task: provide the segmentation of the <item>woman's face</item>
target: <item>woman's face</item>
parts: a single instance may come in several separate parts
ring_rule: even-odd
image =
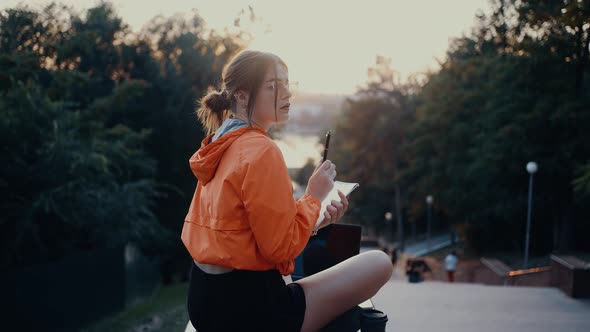
[[[292,96],[289,86],[288,71],[283,65],[277,64],[274,70],[268,70],[262,85],[259,90],[255,102],[252,117],[253,122],[266,130],[268,130],[272,124],[286,122],[289,118],[289,111],[290,105],[289,100]],[[276,110],[275,107],[275,89],[277,91]]]

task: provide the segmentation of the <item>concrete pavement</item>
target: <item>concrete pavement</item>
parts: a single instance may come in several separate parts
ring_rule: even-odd
[[[388,315],[387,331],[404,332],[425,331],[448,332],[459,332],[476,331],[480,332],[505,331],[531,332],[535,331],[584,332],[590,331],[590,300],[575,300],[568,297],[559,290],[554,288],[512,287],[489,286],[474,284],[451,284],[440,282],[427,282],[412,284],[398,280],[391,280],[373,298],[374,306]]]

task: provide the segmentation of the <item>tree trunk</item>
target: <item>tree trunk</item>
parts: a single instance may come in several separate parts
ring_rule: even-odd
[[[554,251],[563,253],[568,251],[571,249],[573,222],[571,213],[568,212],[564,215],[558,217],[554,219],[553,236],[553,247]]]
[[[395,210],[397,221],[398,238],[400,251],[404,251],[404,237],[403,222],[401,210],[401,206],[400,189],[399,182],[395,182]]]
[[[576,94],[579,94],[582,90],[582,88],[586,66],[588,62],[588,49],[590,41],[590,30],[586,35],[584,32],[584,20],[581,21],[578,27],[577,40],[577,44],[578,49],[576,53],[577,59],[576,69],[575,90]]]
[[[559,245],[561,252],[566,252],[571,249],[572,233],[572,217],[570,212],[569,212],[561,218],[560,230],[559,237],[560,235]]]
[[[555,252],[559,252],[559,242],[560,238],[559,235],[560,231],[560,227],[559,218],[555,217],[553,219],[553,251]]]

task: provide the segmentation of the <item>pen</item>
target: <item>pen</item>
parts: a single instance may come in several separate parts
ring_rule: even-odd
[[[326,135],[324,148],[322,160],[322,164],[325,160],[327,160],[329,146],[331,134],[331,131],[327,131]]]

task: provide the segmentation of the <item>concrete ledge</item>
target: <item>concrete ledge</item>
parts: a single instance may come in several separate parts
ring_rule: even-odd
[[[482,264],[499,276],[504,277],[508,275],[511,270],[509,267],[499,260],[498,259],[488,258],[481,258],[480,260]]]
[[[481,258],[480,261],[482,266],[476,269],[475,268],[473,279],[474,283],[480,283],[488,285],[505,285],[508,277],[508,273],[510,272],[510,268],[498,259],[488,258]]]
[[[552,269],[551,276],[551,286],[561,289],[564,293],[573,298],[590,298],[590,264],[587,263],[573,256],[551,255],[551,265]]]

